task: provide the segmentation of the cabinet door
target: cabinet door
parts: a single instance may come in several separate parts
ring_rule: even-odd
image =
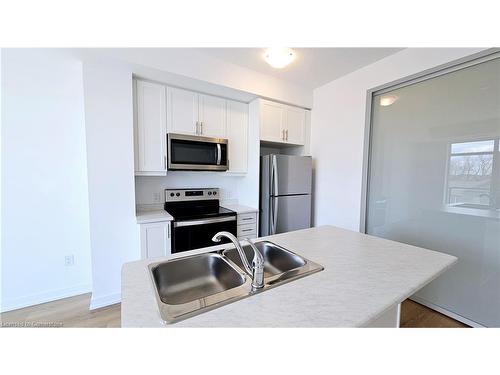
[[[141,254],[143,259],[163,257],[171,254],[170,222],[160,222],[144,224],[141,224]]]
[[[193,135],[197,133],[198,111],[198,94],[194,92],[177,88],[167,87],[167,94],[168,98],[167,105],[167,128],[168,132],[174,133],[189,134]]]
[[[138,80],[136,83],[136,116],[135,133],[136,137],[135,142],[135,168],[137,174],[166,174],[166,93],[165,86],[153,83]]]
[[[305,123],[305,116],[306,118],[305,110],[295,107],[286,107],[285,134],[287,144],[288,143],[299,145],[304,145]]]
[[[207,95],[199,94],[199,107],[200,135],[210,137],[215,137],[226,138],[226,100],[221,98]]]
[[[284,122],[284,109],[282,105],[278,103],[274,103],[266,101],[261,101],[260,126],[260,139],[264,141],[279,142],[281,143],[284,142],[283,138]]]
[[[227,100],[227,126],[226,130],[228,142],[228,152],[229,168],[228,172],[239,173],[247,173],[248,145],[248,105],[244,103]]]

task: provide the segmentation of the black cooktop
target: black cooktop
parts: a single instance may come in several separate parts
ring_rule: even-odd
[[[236,215],[236,212],[219,206],[219,200],[198,200],[196,201],[170,202],[165,202],[164,208],[174,219],[175,221],[200,219],[212,217],[227,216],[231,216]]]

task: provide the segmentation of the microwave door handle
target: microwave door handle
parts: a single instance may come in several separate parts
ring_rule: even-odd
[[[217,165],[221,165],[221,146],[218,142],[217,145]]]

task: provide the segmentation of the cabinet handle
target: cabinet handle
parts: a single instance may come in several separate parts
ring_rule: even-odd
[[[195,134],[198,135],[199,135],[199,123],[197,120],[195,128]]]
[[[243,218],[240,220],[253,220],[253,218],[251,217],[247,217],[249,218]]]
[[[167,157],[168,156],[164,155],[164,168],[166,171],[167,167]]]
[[[286,129],[286,141],[288,141],[288,129]]]
[[[281,139],[284,141],[285,139],[285,131],[283,128],[282,133]]]
[[[203,135],[203,122],[200,122],[200,134]]]

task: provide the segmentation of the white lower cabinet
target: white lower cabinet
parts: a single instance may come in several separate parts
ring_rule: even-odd
[[[163,257],[171,254],[171,232],[170,228],[171,224],[170,221],[162,221],[164,222],[159,222],[140,224],[141,257],[143,259]]]
[[[237,235],[238,239],[248,238],[252,239],[258,237],[257,228],[257,212],[252,212],[250,213],[242,213],[237,215]]]

